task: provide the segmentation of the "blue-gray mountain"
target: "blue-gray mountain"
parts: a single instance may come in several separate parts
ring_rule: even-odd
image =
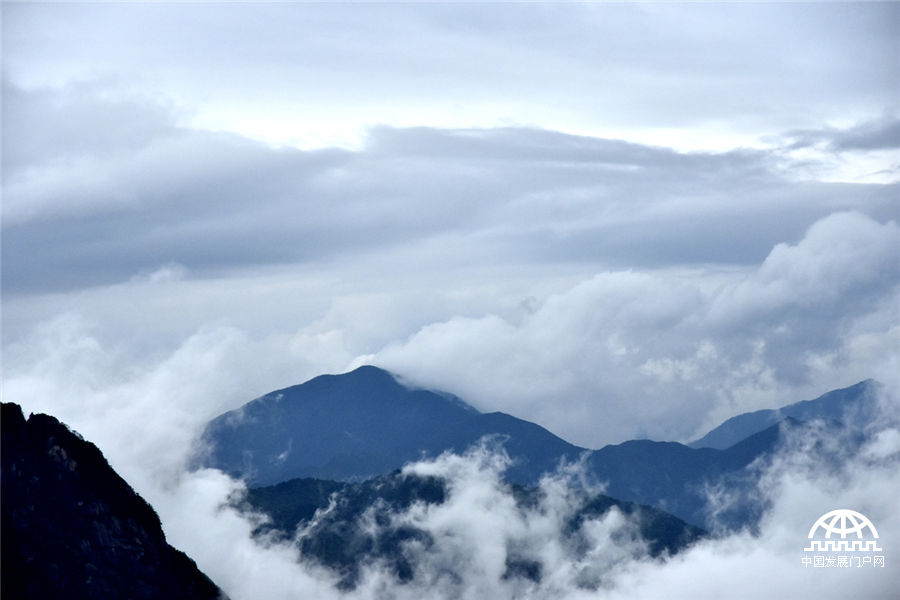
[[[743,414],[730,418],[701,438],[688,444],[691,448],[708,448],[725,449],[754,434],[759,432],[788,418],[803,421],[822,419],[852,423],[869,423],[874,417],[877,409],[876,396],[879,385],[874,380],[866,380],[850,387],[831,391],[816,399],[798,402],[778,409],[766,409]]]
[[[446,451],[462,452],[486,435],[499,436],[513,462],[505,477],[512,483],[529,486],[561,463],[584,457],[587,476],[606,485],[606,493],[618,499],[656,507],[704,529],[753,526],[763,507],[751,501],[737,502],[727,511],[712,510],[708,503],[708,489],[722,484],[734,491],[753,490],[758,474],[747,466],[775,450],[785,430],[798,426],[799,420],[786,415],[783,420],[755,421],[745,428],[730,428],[733,437],[746,430],[750,433],[725,448],[694,448],[679,443],[635,440],[591,451],[572,445],[539,426],[502,413],[483,414],[450,394],[405,387],[386,371],[373,367],[362,367],[348,374],[321,376],[303,384],[268,394],[210,422],[203,435],[206,452],[196,464],[220,469],[257,487],[303,477],[356,481],[391,472],[406,463]],[[869,406],[875,383],[865,382],[805,403],[797,414],[805,419],[822,418],[833,420],[859,404],[861,414],[872,410]]]
[[[406,463],[426,457],[434,457],[447,450],[461,453],[487,435],[503,437],[507,451],[516,461],[507,474],[513,481],[534,482],[541,473],[555,469],[561,459],[574,460],[585,450],[565,441],[539,426],[500,412],[483,414],[451,394],[409,388],[402,385],[388,372],[366,365],[344,375],[322,375],[300,385],[272,392],[210,422],[203,435],[209,451],[200,464],[244,478],[252,485],[268,485],[300,477],[342,480],[362,480],[393,471]]]

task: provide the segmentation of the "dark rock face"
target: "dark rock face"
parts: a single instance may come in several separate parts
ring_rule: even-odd
[[[19,405],[4,403],[2,407],[2,575],[2,598],[13,600],[61,598],[71,599],[224,599],[224,594],[200,571],[189,557],[167,544],[157,514],[109,465],[96,446],[81,439],[53,417],[41,414],[33,415],[26,421]]]

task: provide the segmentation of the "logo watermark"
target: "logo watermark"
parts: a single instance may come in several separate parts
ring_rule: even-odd
[[[820,516],[809,530],[808,543],[801,561],[804,567],[823,568],[840,568],[885,567],[885,556],[879,553],[884,551],[879,545],[879,535],[874,525],[864,514],[848,509],[837,509]]]

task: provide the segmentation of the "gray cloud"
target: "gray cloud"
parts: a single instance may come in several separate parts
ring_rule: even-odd
[[[297,370],[280,363],[271,373],[271,388],[323,370],[339,370],[364,356],[458,393],[481,405],[534,419],[586,446],[639,435],[684,439],[731,413],[773,402],[776,388],[809,395],[825,390],[812,382],[822,376],[837,386],[870,377],[860,356],[891,343],[876,330],[891,331],[892,277],[896,277],[894,226],[896,186],[797,181],[780,150],[680,153],[671,149],[529,128],[461,129],[375,127],[362,150],[277,149],[237,135],[196,130],[180,125],[172,109],[143,97],[108,96],[103,85],[29,92],[6,82],[13,95],[4,142],[14,147],[29,139],[4,167],[4,324],[7,341],[29,336],[29,329],[63,311],[75,311],[115,338],[115,331],[132,331],[149,347],[173,348],[208,323],[234,325],[266,350],[301,359]],[[641,397],[667,399],[635,405],[625,402],[638,389]],[[600,426],[592,419],[603,402],[612,403]],[[93,128],[104,129],[103,138],[90,138]]]
[[[900,119],[886,117],[862,123],[846,129],[838,129],[804,130],[789,132],[786,136],[791,140],[794,147],[806,147],[821,144],[830,150],[837,152],[846,151],[870,151],[896,149],[900,146]]]
[[[786,402],[823,392],[822,377],[837,387],[872,376],[874,348],[890,348],[892,277],[896,279],[895,186],[794,181],[780,152],[679,153],[669,149],[527,128],[476,129],[374,128],[361,151],[275,149],[233,134],[198,131],[179,126],[170,110],[139,98],[109,100],[95,90],[26,92],[7,84],[18,95],[4,117],[17,124],[4,136],[36,136],[6,167],[3,237],[6,341],[28,336],[31,328],[65,310],[83,316],[109,336],[128,329],[146,348],[173,348],[207,323],[236,325],[259,348],[285,357],[251,396],[368,357],[432,385],[449,388],[481,406],[537,420],[583,445],[596,445],[637,435],[685,439],[732,413],[776,404],[775,391],[794,390]],[[71,132],[103,126],[106,138],[93,145],[75,143],[87,134]],[[599,426],[593,417],[607,403]],[[645,403],[626,401],[637,393]]]
[[[170,108],[138,95],[104,98],[104,86],[98,83],[73,84],[62,90],[39,89],[26,92],[17,85],[4,78],[3,85],[3,134],[4,146],[3,159],[4,171],[25,169],[32,166],[86,157],[110,158],[122,153],[137,151],[154,139],[172,132],[175,126],[175,117]]]
[[[33,345],[34,325],[62,312],[77,315],[91,327],[95,341],[143,357],[172,351],[197,333],[226,326],[242,335],[241,349],[228,358],[249,382],[228,395],[232,405],[323,372],[341,371],[356,363],[374,362],[427,386],[452,391],[485,410],[501,410],[541,423],[573,442],[592,447],[643,435],[659,439],[692,439],[735,413],[794,402],[871,377],[882,378],[896,368],[898,335],[896,319],[899,233],[895,222],[880,223],[859,213],[837,213],[816,222],[796,244],[779,244],[756,266],[594,271],[585,277],[583,271],[467,265],[431,275],[410,271],[408,251],[352,265],[332,263],[336,271],[288,269],[199,280],[181,265],[165,265],[117,285],[75,293],[23,297],[5,301],[5,356],[22,354],[17,344]],[[10,357],[6,362],[10,374],[20,369]],[[265,356],[265,368],[240,367],[258,362]],[[66,346],[58,340],[39,347]]]
[[[895,95],[893,45],[897,7],[891,3],[817,5],[814,10],[799,5],[680,5],[537,6],[395,5],[357,6],[279,3],[253,7],[231,4],[212,10],[203,5],[74,6],[10,5],[5,18],[5,72],[30,86],[53,85],[96,77],[121,78],[124,87],[134,81],[197,106],[217,107],[231,117],[250,110],[257,119],[273,115],[284,120],[349,119],[354,122],[389,123],[405,114],[418,125],[446,117],[458,124],[496,125],[506,119],[533,126],[600,129],[718,125],[734,131],[772,134],[790,128],[818,126],[823,120],[876,115]]]
[[[14,149],[5,164],[3,241],[5,293],[74,289],[117,282],[171,261],[202,277],[254,266],[304,264],[336,257],[361,257],[445,239],[446,249],[421,268],[439,269],[462,250],[490,263],[573,263],[627,267],[707,263],[747,263],[761,258],[777,241],[798,236],[810,221],[842,208],[858,208],[883,218],[891,213],[893,187],[793,182],[783,177],[778,156],[762,151],[681,154],[668,149],[532,129],[457,130],[375,128],[362,151],[274,149],[238,136],[185,129],[163,107],[137,99],[108,100],[86,88],[76,92],[25,92],[7,83],[14,101],[3,114],[12,127],[4,130],[4,143]],[[86,132],[103,130],[99,139]]]

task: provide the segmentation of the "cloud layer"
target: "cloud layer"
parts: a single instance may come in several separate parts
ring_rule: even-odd
[[[830,184],[791,181],[783,169],[794,166],[776,151],[681,154],[668,149],[533,129],[452,130],[375,128],[362,151],[275,149],[239,136],[182,128],[167,109],[142,97],[109,97],[98,86],[81,85],[59,90],[26,91],[6,81],[4,120],[4,215],[5,293],[68,290],[120,281],[174,262],[203,277],[263,266],[402,260],[405,270],[448,269],[477,260],[494,266],[609,265],[636,267],[707,263],[746,263],[761,259],[775,243],[797,237],[809,223],[838,209],[859,209],[881,220],[893,215],[894,186]]]
[[[141,96],[110,95],[100,84],[29,91],[7,81],[5,177],[3,234],[4,344],[8,349],[63,313],[87,322],[99,338],[145,360],[178,347],[199,332],[231,328],[243,336],[246,356],[266,356],[244,398],[370,360],[428,386],[448,388],[486,410],[502,410],[540,422],[575,442],[592,447],[638,435],[686,440],[736,412],[787,403],[889,371],[897,353],[897,270],[896,185],[829,183],[794,177],[795,158],[768,149],[686,154],[660,147],[525,128],[478,129],[374,128],[365,147],[357,151],[276,149],[233,134],[199,131],[179,125],[170,108]]]
[[[819,127],[825,121],[875,119],[894,96],[896,6],[891,3],[858,5],[831,3],[808,7],[789,4],[567,5],[384,5],[358,6],[279,3],[261,7],[158,4],[123,6],[103,4],[50,7],[37,4],[14,4],[4,10],[4,71],[30,88],[64,86],[72,82],[101,78],[125,90],[137,87],[174,98],[182,108],[183,120],[204,128],[235,131],[276,142],[319,146],[342,142],[357,143],[365,127],[373,125],[460,127],[494,127],[505,123],[603,135],[661,136],[675,143],[706,147],[717,138],[728,144],[790,129]]]

